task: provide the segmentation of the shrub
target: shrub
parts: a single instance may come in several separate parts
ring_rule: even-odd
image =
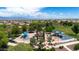
[[[46,32],[52,32],[53,28],[54,29],[56,28],[53,26],[49,26],[45,28]]]
[[[60,46],[59,49],[63,49],[63,46]]]
[[[74,46],[74,50],[79,50],[79,44],[77,44]]]
[[[79,33],[79,25],[77,24],[76,24],[71,28],[74,33],[77,34]]]

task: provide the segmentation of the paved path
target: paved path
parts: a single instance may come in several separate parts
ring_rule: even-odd
[[[65,48],[69,51],[73,51],[70,49],[65,45],[64,48]]]
[[[64,46],[64,48],[65,48],[69,51],[73,51],[67,47],[68,45],[77,44],[79,43],[79,41],[72,41],[74,42],[70,42],[61,44],[54,46],[54,48],[59,48],[60,46]]]
[[[60,46],[65,46],[75,44],[79,43],[79,41],[72,41],[74,42],[63,43],[64,44],[59,44],[53,47],[58,48]]]

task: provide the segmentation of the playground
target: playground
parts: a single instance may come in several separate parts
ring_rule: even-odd
[[[32,38],[35,34],[36,33],[31,33],[25,32],[20,35],[20,36],[13,40],[14,41],[17,43],[8,42],[8,45],[15,46],[19,43],[24,43],[29,44],[30,42],[30,38]]]

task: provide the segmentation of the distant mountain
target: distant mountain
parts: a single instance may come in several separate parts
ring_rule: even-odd
[[[24,17],[0,17],[0,20],[79,20],[78,18],[70,18],[58,19],[53,19],[55,18],[51,19],[40,19],[42,18],[38,19],[36,18],[32,18],[28,17],[30,18]]]

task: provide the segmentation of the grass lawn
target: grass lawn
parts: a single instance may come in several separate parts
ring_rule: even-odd
[[[30,44],[27,44],[21,43],[16,46],[9,46],[7,50],[10,51],[33,51],[33,49]]]

